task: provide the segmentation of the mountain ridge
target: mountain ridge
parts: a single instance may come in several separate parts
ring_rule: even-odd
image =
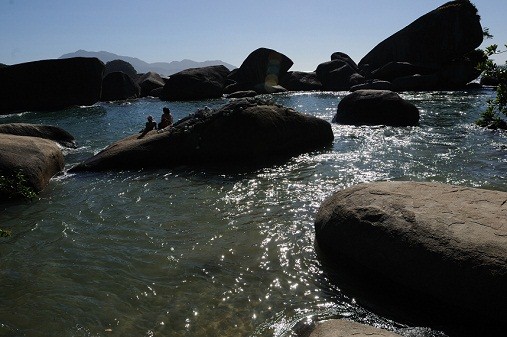
[[[237,67],[220,60],[209,60],[201,62],[185,59],[181,61],[161,62],[149,63],[134,57],[118,55],[110,52],[104,51],[95,52],[93,51],[87,51],[81,49],[75,52],[64,54],[58,58],[61,59],[75,57],[95,57],[105,63],[110,61],[119,59],[130,63],[135,68],[138,73],[145,73],[150,71],[168,76],[186,69],[218,65],[223,65],[231,71]]]

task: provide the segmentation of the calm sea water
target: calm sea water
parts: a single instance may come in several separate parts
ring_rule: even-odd
[[[334,126],[335,141],[332,149],[301,155],[285,163],[248,172],[222,172],[183,167],[172,170],[69,174],[57,176],[37,199],[29,203],[20,202],[0,206],[0,228],[12,229],[12,237],[0,239],[0,336],[292,336],[295,328],[302,322],[331,317],[344,317],[414,336],[442,336],[440,332],[427,328],[415,328],[385,318],[360,306],[327,277],[315,253],[313,221],[319,205],[332,192],[358,183],[380,180],[405,180],[434,181],[507,191],[507,134],[479,128],[473,125],[493,91],[435,92],[403,94],[421,110],[421,126],[407,128]],[[146,115],[151,114],[158,120],[165,105],[170,106],[177,120],[204,106],[219,107],[227,100],[168,104],[152,98],[121,104],[108,103],[56,112],[0,116],[0,123],[19,122],[52,124],[64,128],[76,137],[80,148],[65,150],[67,168],[87,158],[114,141],[137,132],[143,127]],[[331,121],[339,101],[347,93],[291,93],[271,96],[276,102]]]

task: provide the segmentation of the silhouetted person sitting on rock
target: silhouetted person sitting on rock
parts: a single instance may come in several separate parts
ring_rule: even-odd
[[[161,117],[161,121],[158,125],[159,132],[160,131],[162,131],[164,129],[173,125],[174,120],[169,108],[165,107],[163,109],[163,114]]]
[[[140,131],[141,135],[137,138],[139,139],[142,138],[150,131],[155,129],[156,131],[157,127],[157,124],[154,120],[153,122],[153,118],[151,115],[147,117],[147,122],[144,129]]]

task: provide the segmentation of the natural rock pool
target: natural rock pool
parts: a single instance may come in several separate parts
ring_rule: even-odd
[[[412,336],[443,336],[441,332],[428,328],[418,328],[394,321],[362,307],[327,276],[314,250],[314,218],[320,203],[334,191],[359,183],[380,180],[403,180],[432,181],[507,191],[507,134],[480,128],[473,124],[494,91],[405,93],[401,96],[420,108],[421,118],[419,127],[358,127],[333,124],[335,140],[331,149],[298,156],[284,163],[248,171],[181,167],[170,170],[148,170],[107,173],[61,174],[34,201],[0,205],[0,228],[12,230],[12,237],[0,238],[0,336],[292,336],[300,323],[331,317],[343,317]],[[121,104],[107,103],[48,113],[30,112],[17,115],[0,116],[0,123],[22,122],[58,125],[76,136],[78,149],[64,149],[67,168],[79,163],[113,142],[139,131],[150,113],[158,122],[164,106],[169,106],[177,121],[205,105],[216,108],[228,103],[226,99],[201,102],[162,102],[157,99],[144,99]],[[270,96],[277,103],[331,121],[338,103],[347,93],[289,93]]]

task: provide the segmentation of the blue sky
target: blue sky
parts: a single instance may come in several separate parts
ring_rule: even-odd
[[[90,51],[107,51],[121,55],[136,57],[148,62],[167,62],[188,59],[199,61],[219,59],[239,67],[250,52],[260,47],[272,48],[286,55],[295,62],[291,70],[313,71],[318,64],[329,60],[331,54],[336,51],[346,52],[357,62],[378,43],[424,14],[434,9],[447,1],[423,0],[291,0],[245,0],[186,1],[159,0],[89,1],[73,0],[0,0],[0,63],[11,64],[43,59],[57,58],[63,54],[83,49]],[[488,27],[494,36],[493,40],[486,40],[483,46],[494,43],[502,46],[507,43],[507,0],[471,0],[479,9],[483,27]],[[505,53],[496,60],[503,63],[507,57]]]

